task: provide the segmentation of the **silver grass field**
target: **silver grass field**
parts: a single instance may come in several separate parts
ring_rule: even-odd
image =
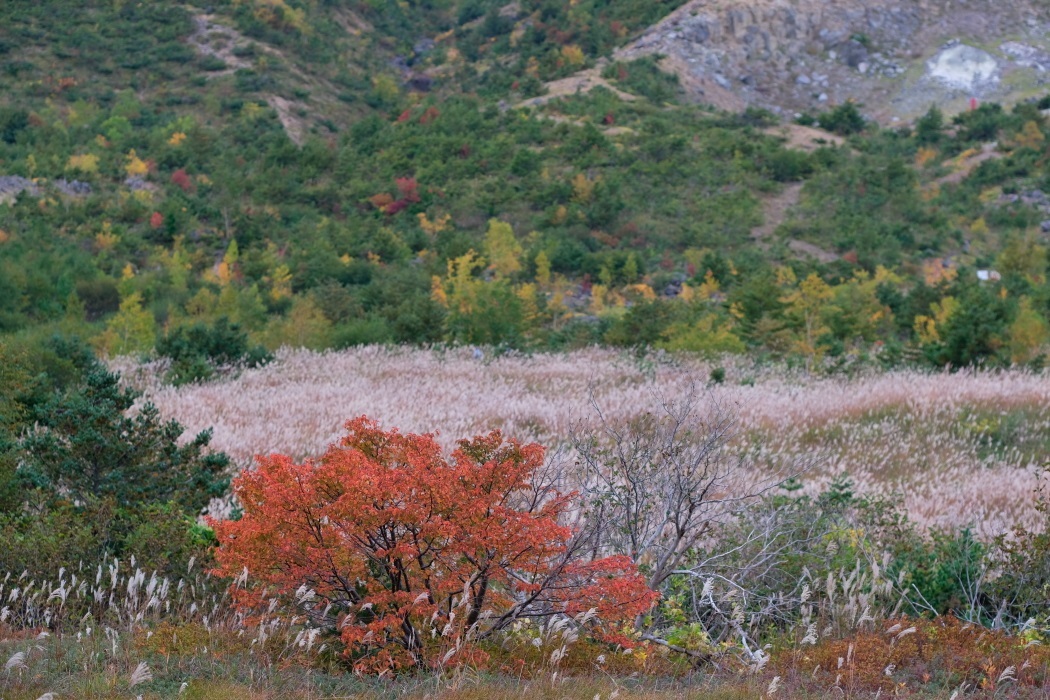
[[[712,363],[658,355],[643,359],[608,350],[594,349],[570,353],[479,357],[471,349],[437,350],[366,347],[338,352],[281,351],[275,363],[222,380],[176,388],[162,384],[164,366],[121,359],[112,363],[166,415],[183,423],[189,435],[212,426],[214,448],[226,451],[238,466],[249,466],[256,454],[285,453],[301,459],[318,454],[341,436],[345,420],[363,414],[404,432],[436,432],[444,444],[499,428],[508,437],[545,444],[571,471],[572,455],[564,451],[571,430],[596,425],[596,405],[611,420],[630,418],[698,390],[700,402],[730,411],[735,417],[734,446],[757,473],[798,473],[807,491],[817,492],[838,474],[848,474],[858,494],[899,499],[914,520],[926,527],[972,526],[980,537],[989,538],[1016,524],[1036,526],[1033,492],[1050,442],[1050,376],[1025,371],[973,372],[866,371],[850,375],[822,376],[778,365],[755,366],[743,360],[724,360],[725,382],[710,383]]]

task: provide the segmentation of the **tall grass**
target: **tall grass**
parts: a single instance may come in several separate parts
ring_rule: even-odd
[[[339,352],[282,351],[274,364],[219,381],[176,388],[162,385],[163,366],[118,360],[116,366],[166,414],[182,422],[190,433],[213,426],[215,448],[226,451],[242,467],[250,464],[254,455],[277,452],[302,457],[315,455],[340,437],[344,420],[363,413],[408,432],[437,432],[445,444],[499,427],[510,436],[562,449],[573,424],[593,425],[592,395],[610,419],[627,418],[652,408],[660,398],[681,397],[693,383],[709,380],[711,364],[679,358],[641,360],[614,351],[593,349],[571,353],[476,358],[469,349],[437,351],[386,347],[366,347]],[[739,429],[735,447],[748,455],[757,469],[774,469],[801,462],[810,466],[803,479],[809,492],[819,492],[836,474],[849,473],[859,494],[900,497],[914,520],[927,527],[973,525],[980,536],[990,537],[1015,523],[1037,526],[1032,500],[1038,469],[1050,447],[1050,376],[1024,371],[943,373],[908,371],[825,377],[777,366],[755,367],[745,361],[729,362],[724,383],[707,387],[709,396],[736,412]]]

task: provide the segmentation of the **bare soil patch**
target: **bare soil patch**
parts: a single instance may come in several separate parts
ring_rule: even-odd
[[[602,87],[613,93],[622,100],[629,102],[637,100],[636,96],[620,90],[601,77],[599,68],[590,68],[582,71],[566,78],[546,83],[547,93],[541,96],[529,99],[520,103],[518,107],[540,106],[562,97],[587,93],[597,87]]]
[[[785,147],[809,153],[826,146],[840,147],[845,144],[845,138],[816,128],[791,123],[768,128],[763,131],[765,133],[785,140]]]
[[[958,184],[965,180],[980,164],[989,160],[998,159],[1003,156],[997,149],[998,143],[988,143],[983,145],[979,153],[957,161],[953,172],[934,181],[933,185],[940,186],[948,184]]]
[[[224,70],[212,72],[210,75],[214,77],[231,74],[239,69],[250,67],[250,62],[234,54],[234,49],[247,43],[247,39],[236,30],[216,22],[214,15],[203,14],[193,16],[194,31],[187,39],[188,44],[199,54],[203,56],[210,56],[221,60],[228,66]]]
[[[763,200],[763,224],[753,229],[751,233],[751,239],[758,241],[764,240],[774,233],[777,228],[785,221],[788,213],[800,200],[803,183],[790,183],[778,194]]]

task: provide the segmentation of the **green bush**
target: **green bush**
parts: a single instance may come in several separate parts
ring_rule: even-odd
[[[214,375],[216,369],[236,366],[257,367],[272,361],[273,355],[261,346],[251,346],[246,332],[237,324],[231,324],[226,317],[221,317],[211,325],[196,323],[188,327],[182,326],[176,328],[161,338],[156,345],[156,353],[173,361],[168,377],[172,383],[178,385],[207,379]]]
[[[199,526],[180,509],[172,504],[157,504],[139,507],[117,507],[110,501],[98,501],[82,506],[67,504],[40,513],[0,515],[0,530],[5,534],[5,546],[0,549],[0,571],[19,573],[26,571],[30,577],[53,577],[59,569],[82,563],[89,566],[113,556],[127,562],[134,555],[137,568],[172,577],[185,576],[191,559],[196,559],[196,566],[208,566],[212,542],[208,536],[210,531]]]
[[[823,113],[817,119],[819,126],[828,131],[845,136],[862,132],[866,126],[866,121],[860,112],[857,104],[852,101],[848,101],[828,112]]]

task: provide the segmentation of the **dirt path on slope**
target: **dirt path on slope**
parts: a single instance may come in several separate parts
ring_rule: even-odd
[[[804,182],[786,184],[781,192],[764,200],[762,204],[763,212],[763,224],[753,229],[750,235],[753,240],[761,242],[771,236],[780,225],[786,220],[788,212],[800,201],[801,194]]]
[[[811,243],[797,239],[792,239],[788,244],[788,248],[797,254],[814,258],[822,263],[830,263],[839,259],[838,255]]]
[[[786,221],[789,213],[800,201],[804,183],[799,182],[787,184],[779,194],[763,199],[763,224],[753,229],[751,233],[751,239],[764,248],[769,246],[768,240],[780,225]],[[839,259],[838,255],[809,242],[793,239],[788,242],[788,248],[798,255],[812,257],[823,263],[829,263]]]

